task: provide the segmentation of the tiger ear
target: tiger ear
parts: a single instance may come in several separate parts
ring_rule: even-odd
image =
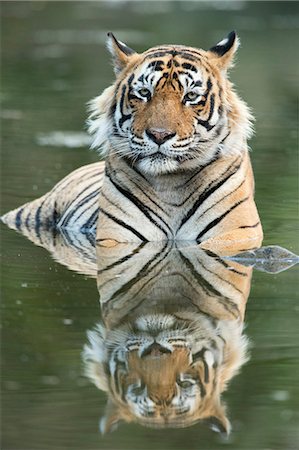
[[[108,36],[107,43],[107,47],[112,56],[113,60],[114,70],[117,75],[128,63],[130,59],[131,55],[137,53],[122,42],[117,40],[111,31],[106,35]]]
[[[225,70],[232,66],[234,56],[239,46],[239,39],[237,36],[235,31],[233,31],[228,34],[226,38],[225,38],[219,42],[209,50],[209,54],[211,58],[221,70]]]

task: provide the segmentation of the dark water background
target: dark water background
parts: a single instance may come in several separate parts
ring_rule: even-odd
[[[77,167],[97,160],[98,156],[88,150],[88,139],[85,134],[86,102],[109,84],[113,76],[105,46],[106,31],[114,31],[119,38],[138,51],[160,43],[178,43],[208,48],[236,28],[242,41],[237,64],[230,75],[238,91],[254,110],[256,135],[250,142],[256,182],[256,199],[265,232],[265,245],[278,244],[298,254],[298,154],[297,115],[298,69],[296,51],[298,43],[299,5],[295,2],[39,2],[1,2],[2,66],[1,120],[2,126],[2,196],[1,213],[43,194],[65,175]],[[98,430],[98,420],[104,410],[105,396],[82,376],[81,352],[86,339],[86,331],[101,318],[95,281],[73,273],[54,261],[44,249],[35,246],[20,235],[2,226],[2,387],[2,450],[181,449],[295,449],[299,447],[298,337],[298,267],[276,275],[255,272],[246,317],[246,332],[252,343],[251,358],[224,395],[234,431],[226,443],[200,424],[185,430],[150,430],[137,425],[123,425],[111,435],[102,437]]]

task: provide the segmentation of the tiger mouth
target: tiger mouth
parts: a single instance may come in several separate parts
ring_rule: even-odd
[[[150,154],[141,154],[134,158],[135,161],[138,162],[148,158],[149,159],[153,162],[163,162],[167,160],[171,160],[175,161],[179,163],[184,162],[184,161],[196,158],[196,156],[194,155],[180,154],[166,154],[158,150],[157,152]]]

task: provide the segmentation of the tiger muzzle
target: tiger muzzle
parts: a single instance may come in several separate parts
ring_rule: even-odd
[[[143,351],[141,355],[141,358],[150,357],[159,357],[163,355],[164,354],[170,354],[171,352],[170,350],[166,348],[155,342],[152,344]]]
[[[158,145],[161,145],[176,135],[176,133],[170,130],[169,130],[162,128],[150,128],[145,130],[145,132],[150,139]]]

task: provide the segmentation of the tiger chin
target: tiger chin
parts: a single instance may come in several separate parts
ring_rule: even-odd
[[[203,314],[179,311],[175,314],[151,314],[139,317],[133,322],[124,324],[116,329],[108,330],[100,323],[95,329],[88,332],[89,344],[85,346],[83,357],[85,364],[85,372],[89,379],[100,389],[108,393],[108,399],[105,416],[100,422],[101,433],[112,431],[120,421],[135,422],[148,427],[167,428],[189,427],[200,421],[206,422],[213,430],[225,435],[230,434],[231,426],[226,414],[226,408],[221,399],[221,394],[226,388],[229,381],[247,360],[247,339],[242,334],[242,325],[227,321],[222,323],[215,329]]]
[[[92,136],[92,148],[99,150],[106,161],[82,167],[66,177],[44,196],[5,215],[2,220],[13,228],[20,229],[22,225],[41,227],[60,229],[96,230],[97,243],[108,247],[132,242],[193,241],[201,247],[222,254],[232,254],[261,247],[263,232],[254,199],[254,180],[246,141],[252,134],[251,115],[246,105],[235,92],[227,76],[240,41],[233,31],[226,37],[208,50],[179,45],[159,45],[139,54],[109,33],[107,45],[112,56],[116,79],[114,83],[90,103],[89,131]]]

